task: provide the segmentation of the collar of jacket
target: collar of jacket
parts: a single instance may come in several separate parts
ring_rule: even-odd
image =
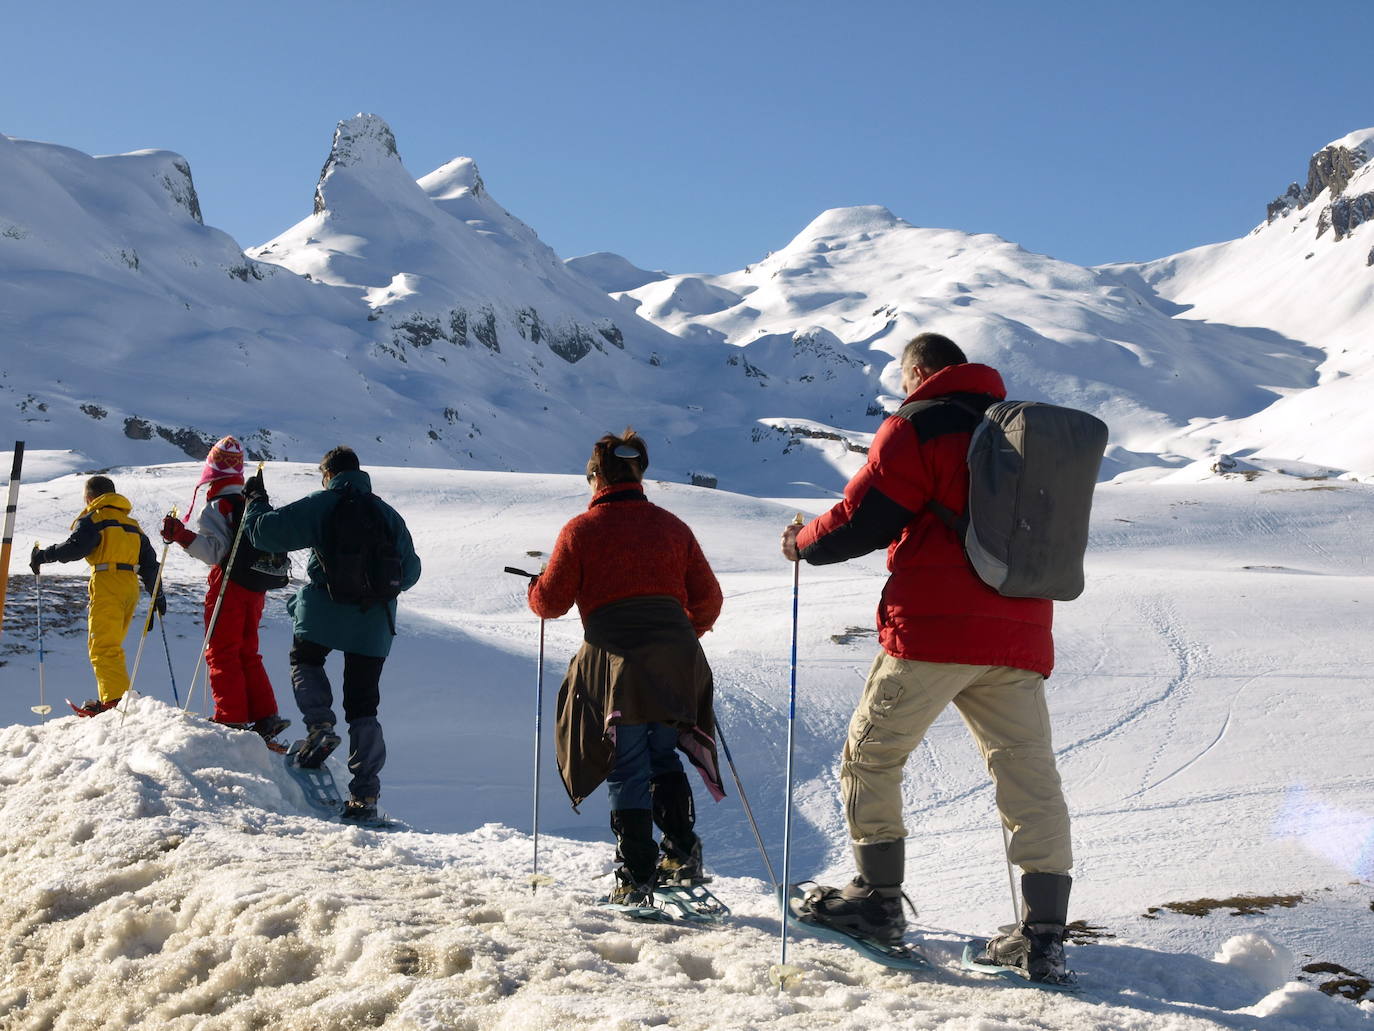
[[[372,493],[370,475],[364,470],[346,470],[336,474],[330,481],[326,489],[342,491],[350,486],[361,493]]]
[[[207,495],[207,501],[243,493],[244,485],[243,477],[233,478],[222,478],[211,482],[210,489]]]
[[[127,514],[131,509],[131,503],[124,497],[116,493],[106,493],[97,497],[87,504],[78,517],[90,514],[101,508],[113,508],[122,513]]]
[[[647,501],[647,497],[643,491],[641,483],[623,483],[609,485],[596,492],[588,505],[589,509],[596,506],[607,503],[627,501]]]
[[[990,366],[977,363],[965,363],[941,369],[924,382],[908,397],[904,403],[926,400],[955,393],[968,393],[990,395],[999,400],[1006,399],[1006,390],[1000,374]]]

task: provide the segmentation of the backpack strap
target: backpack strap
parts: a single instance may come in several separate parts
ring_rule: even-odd
[[[990,395],[960,394],[949,394],[936,399],[931,399],[951,404],[974,416],[980,421],[985,417],[986,410],[998,400]],[[932,513],[954,533],[960,542],[964,541],[969,527],[969,520],[967,512],[957,514],[946,506],[931,498],[924,507]]]

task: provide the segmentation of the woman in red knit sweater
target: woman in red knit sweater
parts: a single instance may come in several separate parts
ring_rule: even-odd
[[[630,428],[621,436],[607,434],[596,443],[585,473],[594,493],[587,511],[563,526],[545,571],[529,585],[529,607],[542,618],[560,617],[576,604],[584,625],[584,643],[572,661],[559,693],[556,738],[557,764],[575,809],[604,779],[608,784],[618,866],[611,901],[633,905],[649,903],[655,883],[698,883],[704,879],[691,787],[677,754],[679,748],[695,764],[714,798],[724,797],[715,748],[712,673],[697,639],[713,626],[722,605],[721,589],[689,526],[646,499],[641,483],[648,461],[646,442]],[[654,840],[654,824],[662,831],[661,848]]]

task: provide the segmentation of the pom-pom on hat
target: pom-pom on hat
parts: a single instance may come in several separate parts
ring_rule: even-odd
[[[202,485],[223,481],[240,484],[244,483],[244,451],[242,445],[230,434],[220,440],[210,449],[201,476],[196,485],[191,505],[187,510],[187,516],[193,510],[198,493]]]

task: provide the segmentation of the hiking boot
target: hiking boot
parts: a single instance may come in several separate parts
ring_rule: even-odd
[[[859,875],[842,889],[818,886],[807,893],[797,906],[797,916],[888,947],[901,946],[906,926],[901,885],[904,877],[904,840],[898,839],[892,841],[851,844]]]
[[[710,879],[704,872],[699,841],[690,858],[684,860],[674,855],[665,854],[660,857],[656,870],[657,882],[664,885],[687,886],[709,883]]]
[[[629,876],[624,867],[615,870],[616,882],[606,901],[614,904],[637,907],[653,907],[653,882],[645,883],[636,883]]]
[[[251,729],[270,742],[288,727],[290,726],[291,721],[275,713],[259,719],[251,725]]]
[[[679,770],[655,777],[651,782],[652,820],[663,831],[660,846],[662,855],[657,862],[658,882],[665,884],[688,885],[705,883],[701,840],[694,830],[695,818],[694,800],[689,781],[685,773]]]
[[[625,905],[646,906],[652,905],[652,895],[657,874],[656,868],[658,846],[653,837],[652,811],[645,809],[612,810],[610,814],[611,827],[616,836],[616,884],[609,897],[610,901]]]
[[[1022,922],[1002,928],[1003,933],[989,941],[978,958],[980,962],[1022,969],[1030,980],[1050,984],[1074,984],[1073,976],[1067,968],[1063,944],[1072,879],[1068,874],[1026,873],[1021,877],[1022,897]]]
[[[376,821],[379,816],[376,797],[364,798],[356,798],[350,797],[345,803],[340,816],[341,821],[348,823],[368,823]]]
[[[1064,926],[1060,924],[1041,923],[1031,924],[1023,923],[1005,928],[1004,933],[993,938],[976,958],[975,962],[1019,969],[1025,972],[1029,980],[1049,984],[1073,984],[1074,980],[1067,968],[1063,944]]]
[[[894,895],[887,889],[875,888],[857,877],[842,889],[818,885],[810,890],[796,906],[795,913],[800,918],[888,947],[901,945],[906,927],[900,890]]]
[[[216,716],[211,718],[210,722],[231,729],[243,731],[248,731],[253,729],[253,725],[246,722],[236,722],[223,719]]]
[[[332,723],[313,724],[307,728],[307,735],[300,750],[296,754],[296,765],[301,768],[312,769],[321,767],[326,759],[341,743],[340,737],[336,734]]]

